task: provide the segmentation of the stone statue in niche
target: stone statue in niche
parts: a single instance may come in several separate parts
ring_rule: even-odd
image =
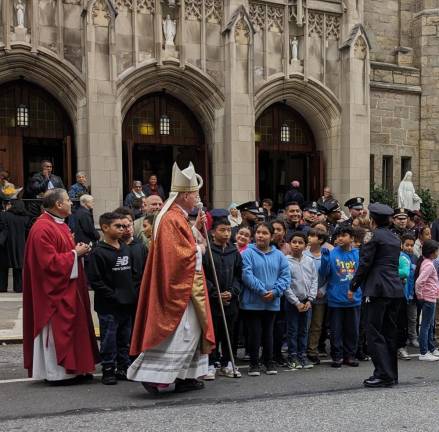
[[[407,171],[403,179],[400,183],[398,190],[398,207],[414,211],[420,210],[420,204],[422,203],[422,199],[416,194],[414,186],[412,180],[413,175],[411,171]]]
[[[296,37],[294,37],[291,41],[292,59],[292,61],[298,61],[298,41]]]
[[[25,20],[25,9],[26,7],[22,0],[17,0],[16,4],[15,5],[16,13],[17,27],[23,29],[21,28],[25,28],[24,22]]]
[[[169,46],[171,47],[175,46],[174,41],[176,33],[176,20],[171,19],[169,13],[164,21],[163,19],[163,31],[165,39],[165,46]]]

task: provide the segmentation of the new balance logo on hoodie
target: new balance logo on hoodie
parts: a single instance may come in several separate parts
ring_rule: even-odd
[[[130,269],[132,267],[129,265],[129,256],[120,256],[122,257],[117,257],[116,263],[112,270],[115,271],[121,271]]]

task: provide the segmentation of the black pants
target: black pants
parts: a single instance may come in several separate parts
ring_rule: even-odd
[[[14,292],[22,292],[22,269],[13,269],[13,288]],[[4,267],[0,268],[0,292],[7,292],[8,286],[8,273],[9,269],[7,268],[2,268]]]
[[[259,364],[259,352],[262,343],[263,351],[263,362],[266,366],[273,360],[273,330],[276,311],[251,311],[247,310],[245,313],[245,319],[248,329],[248,347],[250,358],[250,366],[254,367]]]
[[[398,312],[397,325],[397,348],[405,348],[407,344],[408,332],[407,306],[407,302],[405,299],[400,301],[400,307]]]
[[[374,376],[379,379],[388,380],[398,380],[397,346],[398,337],[397,322],[399,309],[402,299],[375,297],[371,297],[369,303],[367,303],[367,341],[369,354],[375,367]]]
[[[334,361],[338,361],[344,359],[353,359],[356,354],[359,334],[360,312],[360,306],[354,307],[329,307],[330,323],[331,355]]]
[[[216,362],[220,362],[221,367],[226,367],[231,359],[229,350],[227,340],[224,324],[222,316],[218,316],[212,315],[216,342],[216,349],[209,356],[209,365],[212,365]],[[234,315],[226,315],[227,326],[229,334],[230,341],[233,341],[233,334],[235,326],[236,318],[238,316]]]
[[[274,331],[273,338],[273,351],[275,360],[279,360],[282,359],[282,347],[285,340],[286,330],[286,324],[284,306],[284,297],[281,297],[281,304],[280,311],[275,313]]]

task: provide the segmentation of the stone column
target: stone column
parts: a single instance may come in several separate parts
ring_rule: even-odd
[[[341,86],[341,96],[342,112],[339,163],[339,181],[337,195],[341,202],[348,198],[355,196],[363,196],[368,201],[369,195],[370,134],[369,78],[369,49],[367,40],[360,27],[356,25],[357,31],[352,33],[351,43],[342,48],[342,64],[343,78]]]
[[[246,2],[234,0],[225,0],[225,30],[223,34],[225,51],[225,88],[224,131],[224,142],[222,148],[216,147],[214,151],[213,171],[214,175],[214,205],[219,206],[224,206],[233,201],[240,203],[255,199],[255,160],[254,127],[253,80],[253,36],[254,30],[248,18],[246,10],[248,6]]]
[[[88,168],[92,193],[95,198],[95,215],[110,211],[119,206],[122,198],[122,160],[119,128],[121,112],[117,113],[116,106],[115,90],[113,80],[116,75],[113,55],[114,21],[114,14],[106,0],[96,0],[87,15],[86,34],[86,48],[87,124],[89,164]]]
[[[414,15],[413,26],[413,31],[415,47],[415,58],[420,68],[421,74],[421,85],[422,89],[421,100],[419,157],[420,161],[420,187],[430,189],[436,198],[439,198],[439,89],[437,85],[439,74],[439,0],[424,0],[420,2],[420,10]]]

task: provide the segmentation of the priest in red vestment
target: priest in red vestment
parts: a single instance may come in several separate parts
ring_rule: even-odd
[[[23,273],[23,335],[24,365],[30,377],[58,384],[71,384],[91,379],[95,364],[99,362],[98,351],[91,314],[89,298],[81,257],[89,252],[90,246],[83,243],[76,245],[68,227],[63,220],[71,214],[72,204],[65,189],[56,189],[46,191],[42,203],[44,211],[32,227],[26,244]]]
[[[172,176],[171,193],[169,198],[155,220],[153,237],[141,286],[131,346],[131,355],[138,356],[128,370],[127,375],[129,379],[142,382],[147,391],[155,393],[173,383],[177,392],[201,389],[205,383],[196,379],[208,373],[208,355],[215,346],[215,340],[206,285],[202,268],[202,256],[205,247],[194,239],[201,236],[196,227],[201,228],[205,217],[200,212],[194,228],[189,225],[188,214],[196,205],[199,200],[199,190],[203,184],[201,177],[196,173],[191,162],[188,167],[182,171],[174,164]]]

